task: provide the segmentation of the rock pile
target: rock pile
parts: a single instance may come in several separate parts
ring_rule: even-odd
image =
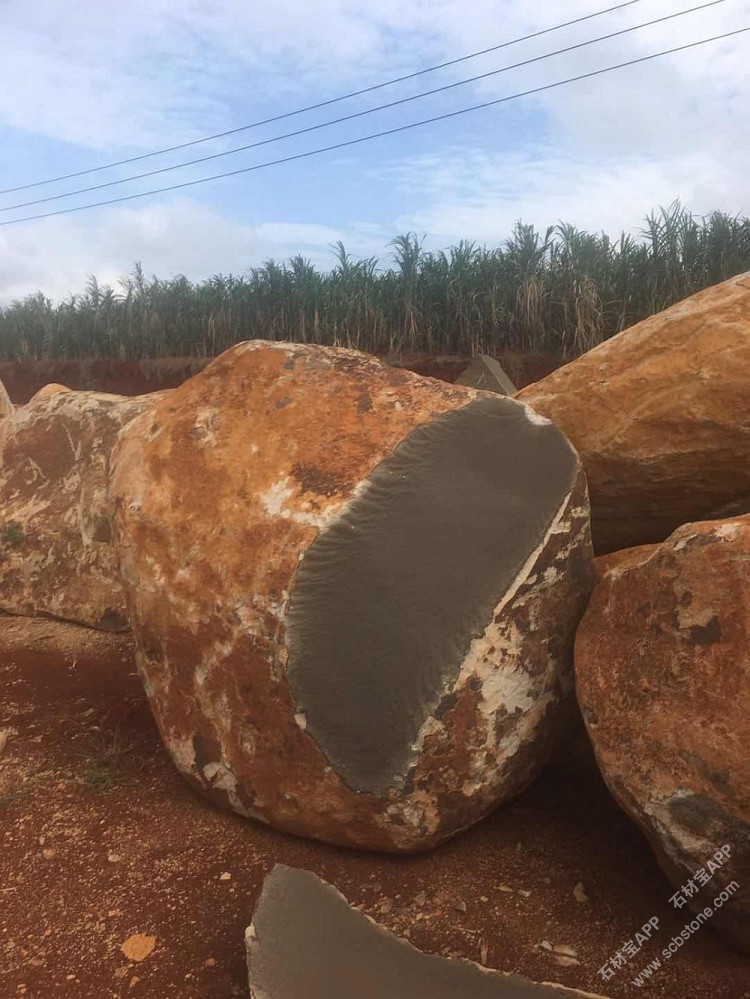
[[[647,835],[674,889],[674,904],[710,912],[713,923],[750,948],[750,775],[747,710],[750,694],[750,390],[750,274],[707,290],[624,332],[519,394],[482,358],[457,386],[427,379],[349,350],[252,341],[230,349],[175,391],[131,399],[48,386],[16,410],[0,385],[0,611],[65,618],[102,629],[133,628],[140,672],[166,747],[188,781],[214,801],[281,829],[353,847],[395,851],[427,849],[470,825],[526,787],[554,751],[572,701],[574,637],[576,693],[603,777],[618,802]],[[298,958],[284,952],[288,902],[296,894],[331,908],[331,918],[394,968],[399,983],[434,973],[444,995],[551,994],[541,987],[439,963],[388,939],[308,875],[273,874],[249,939],[251,980],[258,996],[311,996],[308,980],[291,992],[275,976]],[[584,466],[589,480],[597,551],[596,587],[579,628],[594,582]],[[265,930],[282,948],[268,952]]]
[[[143,678],[166,745],[183,774],[219,802],[284,829],[358,847],[409,851],[428,847],[464,828],[527,785],[552,752],[571,684],[572,638],[592,582],[586,489],[575,453],[554,425],[515,401],[425,379],[352,351],[256,341],[236,346],[132,423],[119,437],[111,485],[118,551]]]

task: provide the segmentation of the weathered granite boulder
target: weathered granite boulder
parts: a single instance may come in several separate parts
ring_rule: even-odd
[[[486,355],[476,355],[456,381],[455,384],[505,395],[514,395],[517,391],[515,386],[496,359]]]
[[[0,419],[13,415],[14,407],[4,385],[0,380]]]
[[[466,960],[458,960],[422,953],[405,940],[393,935],[347,903],[346,899],[333,887],[307,871],[276,865],[267,877],[245,936],[251,999],[401,999],[570,999],[574,997],[605,998],[550,983],[536,983],[518,975],[492,970]]]
[[[152,396],[129,398],[95,393],[68,391],[43,395],[16,410],[11,418],[0,421],[0,610],[16,614],[55,617],[106,630],[126,630],[125,604],[110,536],[106,491],[110,450],[120,428],[151,404]]]
[[[682,523],[714,517],[729,502],[750,509],[750,274],[745,274],[703,291],[636,325],[518,393],[518,397],[556,422],[577,448],[586,472],[591,497],[593,538],[597,554],[663,540]]]
[[[573,631],[588,597],[592,576],[586,491],[576,455],[558,429],[515,401],[415,376],[353,351],[257,341],[235,346],[129,426],[117,445],[112,481],[115,533],[141,671],[163,738],[181,772],[220,803],[290,831],[359,847],[408,851],[429,846],[465,827],[527,785],[548,757],[569,690]]]
[[[703,909],[734,881],[739,886],[712,915],[711,924],[725,927],[746,946],[750,946],[750,690],[750,516],[733,520],[689,524],[654,549],[638,549],[603,572],[576,638],[576,680],[580,706],[606,782],[622,807],[644,830],[676,890],[685,886],[684,901],[675,898],[674,905]],[[716,853],[727,845],[730,852],[717,869]]]

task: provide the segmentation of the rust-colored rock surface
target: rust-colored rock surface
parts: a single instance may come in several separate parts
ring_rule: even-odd
[[[712,908],[710,923],[725,927],[747,948],[750,944],[750,724],[750,518],[690,524],[679,529],[660,546],[613,567],[600,578],[576,638],[576,680],[579,701],[604,779],[623,808],[644,829],[675,888],[683,893],[673,904],[698,910]],[[726,846],[729,852],[718,861],[716,853]],[[728,897],[717,905],[716,899],[725,889]]]
[[[518,397],[557,423],[578,450],[587,475],[592,509],[592,530],[595,550],[600,553],[663,540],[681,524],[716,516],[719,509],[731,502],[750,501],[750,274],[746,273],[703,291],[625,331],[519,393]]]
[[[645,545],[617,551],[596,557],[594,561],[594,565],[597,582],[609,571],[628,567],[645,561],[660,546],[655,545]]]
[[[363,848],[413,850],[428,847],[462,829],[527,785],[547,759],[568,704],[573,633],[590,591],[592,572],[586,491],[576,454],[554,426],[514,400],[422,378],[352,351],[254,341],[234,347],[126,428],[115,450],[112,481],[115,535],[142,674],[165,743],[182,773],[217,802],[286,830]]]
[[[72,390],[64,385],[57,383],[48,383],[40,388],[32,397],[29,401],[31,403],[43,398],[60,393],[70,392]]]
[[[148,396],[130,399],[94,393],[68,391],[49,393],[16,410],[13,416],[0,422],[0,610],[16,614],[56,617],[107,630],[127,629],[124,598],[118,577],[109,523],[106,490],[111,447],[120,428],[152,403]]]

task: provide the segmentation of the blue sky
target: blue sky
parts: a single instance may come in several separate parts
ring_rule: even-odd
[[[678,197],[699,214],[715,209],[750,213],[750,34],[433,125],[279,167],[119,205],[0,228],[0,303],[40,289],[55,298],[80,289],[89,273],[112,284],[139,259],[148,273],[199,278],[218,272],[239,272],[270,257],[284,258],[298,252],[327,267],[331,243],[340,238],[354,255],[388,257],[388,241],[407,229],[426,235],[429,247],[445,247],[465,238],[491,244],[504,240],[517,218],[543,227],[563,219],[589,229],[638,231],[645,211]],[[609,0],[465,0],[386,0],[365,4],[351,0],[278,0],[272,5],[236,0],[132,0],[127,5],[3,0],[0,45],[0,188],[99,165],[251,122],[467,53],[606,7]],[[94,201],[257,163],[453,110],[750,24],[750,0],[728,0],[707,10],[355,121],[147,180],[0,215],[2,219]],[[480,73],[697,4],[698,0],[641,0],[624,10],[344,103],[177,153],[56,185],[0,196],[0,207],[110,180],[266,138]]]

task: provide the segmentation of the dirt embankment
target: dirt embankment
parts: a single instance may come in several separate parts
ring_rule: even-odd
[[[178,386],[209,363],[210,358],[177,357],[128,361],[105,359],[65,360],[34,360],[0,363],[0,379],[6,387],[13,402],[19,405],[27,402],[37,390],[49,383],[60,383],[72,389],[101,391],[125,395],[136,395]],[[558,358],[541,354],[528,354],[506,351],[495,355],[517,387],[521,388],[543,377],[562,363]],[[471,358],[458,356],[401,355],[385,357],[386,362],[429,376],[452,382],[460,375]]]

